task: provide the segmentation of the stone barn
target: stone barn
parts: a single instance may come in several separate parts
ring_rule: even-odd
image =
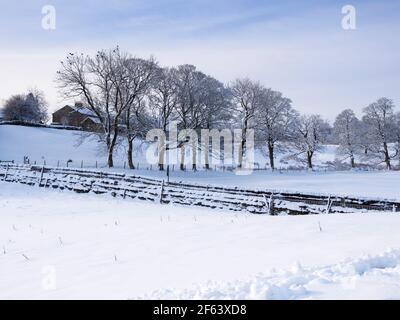
[[[86,119],[81,122],[81,128],[86,131],[97,132],[101,131],[102,128],[100,120],[96,117],[87,117]]]
[[[86,131],[92,131],[96,132],[101,130],[101,124],[98,118],[94,112],[89,109],[85,107],[80,103],[75,103],[74,106],[67,105],[56,111],[52,115],[52,121],[54,125],[61,125],[77,127],[82,129]]]

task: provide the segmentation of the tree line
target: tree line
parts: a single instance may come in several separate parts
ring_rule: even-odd
[[[268,158],[271,169],[276,169],[275,161],[277,153],[284,152],[291,158],[304,162],[309,169],[313,168],[315,155],[322,150],[324,144],[339,144],[338,155],[353,168],[357,166],[356,158],[368,158],[379,164],[383,163],[388,170],[393,168],[393,160],[400,157],[400,112],[395,113],[394,102],[387,98],[381,98],[363,109],[363,116],[360,120],[350,108],[340,113],[332,126],[318,114],[302,115],[293,108],[291,100],[278,91],[266,87],[260,83],[247,78],[239,78],[226,85],[213,77],[202,72],[192,65],[180,65],[176,67],[161,67],[153,57],[146,59],[135,57],[128,53],[122,51],[118,48],[98,51],[94,56],[71,53],[62,61],[56,79],[58,89],[64,98],[79,100],[98,117],[102,130],[98,134],[100,142],[106,147],[108,166],[113,167],[114,163],[113,156],[119,143],[125,139],[127,147],[127,164],[134,170],[133,147],[135,139],[144,139],[148,130],[157,128],[167,132],[171,123],[177,123],[179,130],[192,129],[198,131],[205,129],[241,129],[239,152],[237,165],[240,167],[246,152],[247,131],[254,130],[255,136],[255,147],[263,151]],[[185,138],[175,147],[180,149],[180,167],[184,170],[186,148],[192,148],[193,159],[192,163],[193,169],[197,170],[196,155],[198,145],[204,152],[206,169],[209,169],[209,141],[192,147]],[[16,112],[16,100],[25,100],[21,105],[33,105],[34,94],[28,96],[13,97],[7,101],[4,109],[8,115],[14,113],[24,114],[22,109]],[[165,146],[160,149],[159,162],[160,171],[164,169],[165,152],[169,147],[165,141],[158,141]],[[43,112],[41,117],[35,117],[34,121],[44,121]],[[43,102],[42,96],[37,94]]]

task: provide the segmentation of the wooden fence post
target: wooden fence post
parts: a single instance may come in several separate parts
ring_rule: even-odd
[[[7,166],[4,178],[3,182],[4,181],[6,181],[7,176],[9,168],[9,164],[7,162]]]
[[[38,185],[40,187],[42,179],[43,179],[44,170],[44,166],[43,164],[41,171],[40,177]]]
[[[264,195],[266,207],[267,207],[267,213],[270,215],[274,215],[274,197],[272,192],[270,196],[268,200],[266,196],[267,195]]]
[[[327,204],[326,208],[325,213],[328,213],[328,215],[331,211],[331,209],[333,201],[331,200],[331,196],[329,195]]]
[[[170,171],[170,167],[168,163],[167,168],[167,183],[169,183]]]
[[[161,199],[163,199],[164,185],[164,181],[163,179],[161,185],[160,196],[159,203],[161,204],[163,200]]]

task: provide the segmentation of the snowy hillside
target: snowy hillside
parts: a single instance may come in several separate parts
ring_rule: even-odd
[[[9,125],[0,125],[0,160],[12,160],[22,164],[24,156],[28,156],[31,162],[41,164],[45,161],[49,165],[57,165],[58,160],[61,166],[65,166],[68,160],[73,160],[71,166],[80,166],[82,160],[88,166],[95,166],[96,159],[103,166],[106,162],[106,158],[99,149],[97,143],[93,140],[86,140],[80,145],[82,131],[77,131],[43,128]]]
[[[82,195],[0,182],[0,240],[1,254],[0,299],[23,298],[31,299],[92,298],[124,299],[141,297],[162,298],[267,298],[272,299],[315,298],[380,298],[391,299],[400,298],[399,251],[386,252],[388,248],[398,248],[399,240],[400,215],[391,213],[371,213],[363,214],[273,217],[265,215],[237,214],[151,204],[96,195]]]
[[[273,172],[262,170],[253,172],[250,176],[242,176],[226,171],[216,171],[182,172],[175,169],[171,174],[170,180],[196,182],[204,184],[226,185],[279,190],[298,191],[339,195],[351,195],[363,197],[376,197],[400,200],[400,194],[397,187],[400,176],[400,172],[390,172],[378,171],[374,172],[354,171],[333,172],[321,170],[317,172],[299,171],[288,171],[284,170]],[[24,156],[28,156],[33,164],[34,160],[41,165],[45,160],[47,165],[54,166],[59,162],[61,166],[65,166],[67,160],[73,160],[69,167],[80,167],[83,160],[84,168],[94,168],[97,160],[99,168],[103,170],[109,170],[105,167],[106,157],[99,151],[98,144],[93,139],[86,140],[81,144],[77,143],[81,140],[81,132],[75,131],[5,125],[0,125],[0,160],[14,160],[20,164]],[[147,170],[148,166],[143,153],[137,144],[135,156],[135,162],[140,164],[140,170],[126,170],[124,172],[165,179],[165,173],[154,170]],[[125,160],[124,148],[120,148],[115,157],[116,167],[110,171],[123,171],[123,164]],[[328,146],[325,153],[320,155],[319,159],[326,161],[332,161],[335,156],[335,146]],[[266,162],[259,152],[256,157],[260,163]]]
[[[87,139],[82,142],[82,131],[63,130],[9,125],[0,125],[0,160],[7,159],[22,163],[24,156],[29,156],[31,163],[36,162],[41,165],[45,160],[47,165],[57,165],[58,160],[64,167],[69,159],[74,161],[69,165],[79,167],[83,161],[85,167],[94,167],[97,160],[100,167],[106,167],[106,161],[105,153],[94,138]],[[316,165],[322,165],[325,161],[334,161],[336,146],[326,146],[324,153],[317,156],[315,161]],[[148,166],[145,157],[143,144],[136,142],[134,157],[134,162],[139,164],[144,167]],[[126,158],[125,150],[123,142],[115,154],[115,164],[116,168],[122,168]],[[277,167],[298,166],[302,166],[294,161],[287,161],[278,157]],[[264,168],[267,162],[266,157],[259,152],[255,153],[255,162],[259,164],[261,168]]]

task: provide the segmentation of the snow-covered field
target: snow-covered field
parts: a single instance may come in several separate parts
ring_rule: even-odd
[[[400,180],[400,172],[360,172],[356,171],[332,172],[283,171],[279,172],[257,171],[248,176],[240,176],[230,172],[214,171],[182,172],[176,170],[171,173],[171,180],[197,182],[201,183],[282,190],[332,194],[337,195],[351,195],[363,197],[376,197],[400,200],[398,184]],[[22,162],[24,156],[28,156],[33,164],[34,160],[40,165],[46,160],[46,164],[55,166],[59,160],[61,166],[65,166],[68,159],[74,160],[69,166],[80,167],[82,161],[85,168],[93,168],[97,160],[103,171],[107,170],[104,166],[106,162],[104,154],[99,153],[98,146],[94,140],[85,140],[81,145],[77,144],[80,139],[81,132],[63,130],[6,125],[0,125],[0,160],[14,160],[18,163]],[[320,154],[316,159],[316,163],[322,164],[322,161],[333,161],[335,157],[335,146],[326,146],[324,154]],[[141,170],[124,170],[132,174],[164,178],[166,173],[154,170],[139,169]],[[120,149],[115,158],[116,167],[111,171],[124,171],[122,167],[125,160],[124,150]],[[143,154],[136,150],[135,157],[135,163],[140,163],[142,167],[147,166]],[[257,160],[261,165],[265,160],[257,153]]]
[[[302,216],[271,216],[217,212],[200,209],[156,205],[96,195],[82,195],[0,182],[0,299],[23,298],[33,299],[88,298],[132,299],[137,298],[267,298],[271,299],[380,298],[391,299],[400,297],[400,252],[396,249],[400,247],[400,215],[391,213]]]
[[[258,189],[272,189],[281,191],[304,192],[365,197],[395,199],[400,201],[400,191],[399,187],[400,176],[400,172],[368,171],[318,172],[294,171],[286,172],[254,171],[251,175],[245,176],[237,175],[231,172],[222,172],[218,171],[190,173],[177,171],[171,172],[171,180],[196,182],[196,183],[235,186]],[[142,170],[137,173],[143,176],[157,177],[165,179],[165,172]]]
[[[215,211],[205,209],[153,204],[113,198],[106,195],[80,194],[0,182],[0,299],[69,299],[201,298],[208,299],[345,299],[349,298],[376,299],[400,299],[400,215],[393,213],[342,214],[297,216],[273,216]],[[324,172],[288,171],[277,172],[257,171],[247,177],[225,171],[171,172],[171,180],[244,187],[396,199],[400,199],[398,184],[400,172]],[[64,166],[67,160],[72,159],[71,167],[79,167],[82,160],[85,168],[93,168],[96,160],[103,171],[106,158],[99,151],[96,142],[87,140],[78,147],[79,133],[72,131],[2,125],[0,129],[0,160],[14,160],[19,164],[26,155],[33,162]],[[142,169],[126,173],[162,178],[166,172]],[[316,162],[333,161],[335,146],[327,146],[325,155],[320,155]],[[123,171],[124,154],[121,149],[115,158],[116,166],[112,171]],[[143,154],[136,153],[135,162],[146,163]],[[263,159],[259,153],[256,160],[262,163]]]
[[[82,131],[64,130],[60,130],[56,129],[9,125],[0,125],[0,149],[2,152],[0,157],[18,162],[22,162],[24,157],[28,156],[31,162],[36,162],[41,165],[45,160],[47,165],[54,165],[59,164],[65,167],[67,160],[72,160],[71,166],[80,166],[82,161],[85,167],[95,167],[96,161],[99,167],[106,167],[107,160],[106,153],[102,148],[103,144],[98,144],[94,136],[84,139]],[[145,145],[139,141],[134,141],[134,163],[144,168],[149,166],[145,156]],[[323,154],[317,154],[315,158],[315,164],[321,166],[327,161],[334,161],[336,146],[326,146]],[[122,169],[126,160],[126,150],[124,141],[122,141],[116,151],[114,157],[114,163],[117,169]],[[255,153],[255,161],[263,169],[267,162],[266,156],[257,150]],[[285,161],[281,162],[280,154],[278,154],[277,167],[298,166],[300,165],[294,161]],[[186,157],[188,167],[191,167],[191,155]]]

